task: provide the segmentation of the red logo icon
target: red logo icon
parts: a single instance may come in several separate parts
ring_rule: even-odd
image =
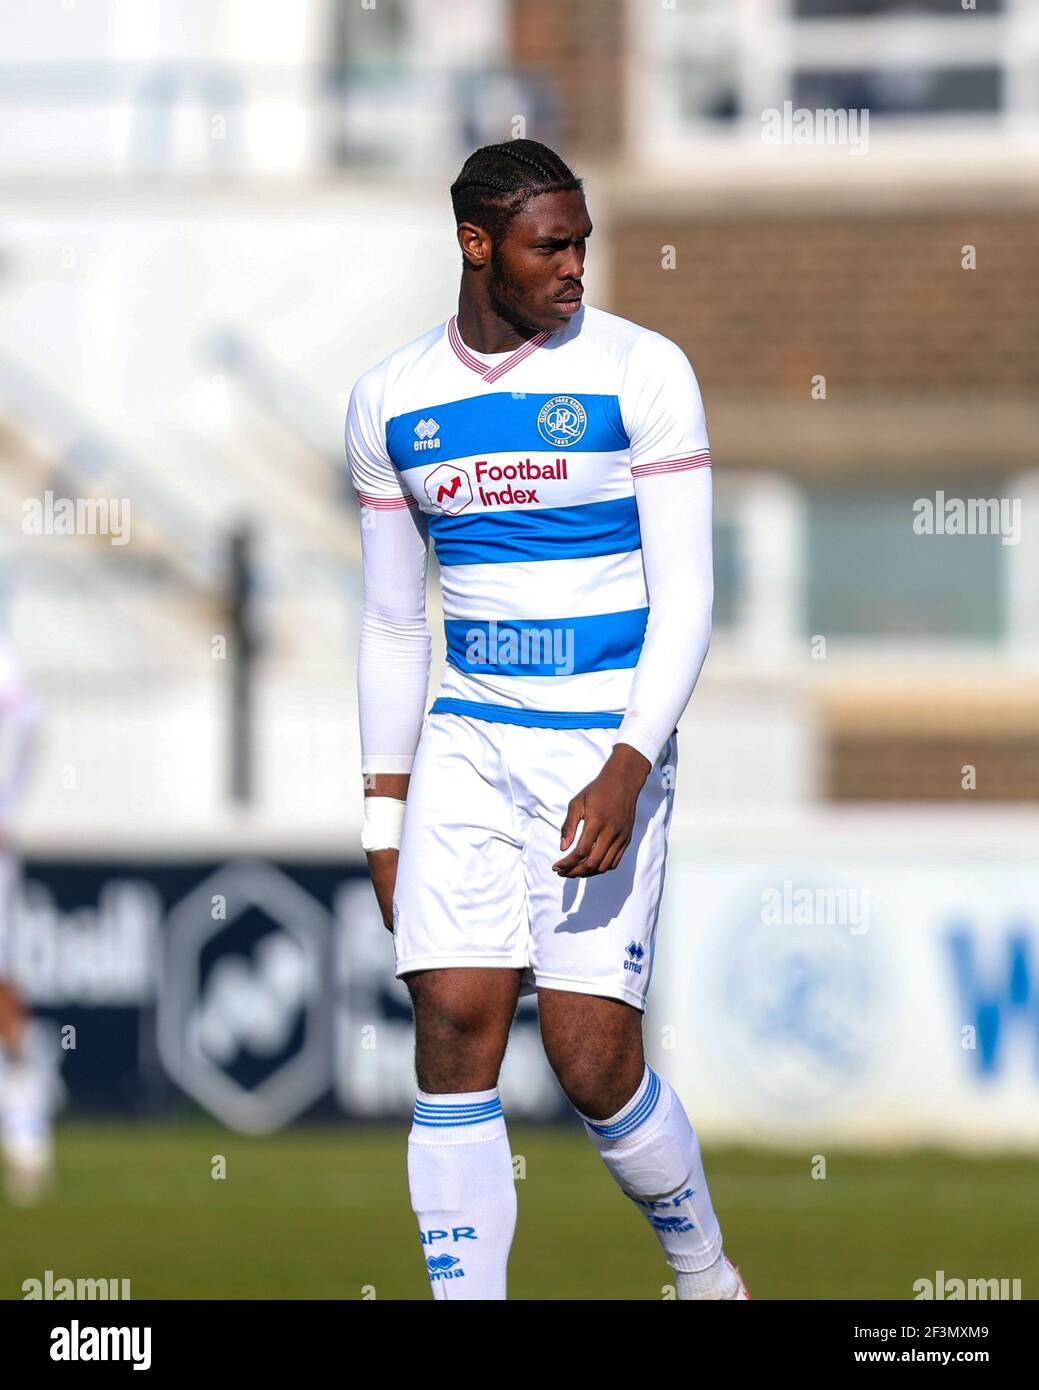
[[[467,472],[455,465],[444,463],[431,470],[424,480],[426,495],[435,508],[448,514],[456,514],[465,509],[473,500],[472,486]]]

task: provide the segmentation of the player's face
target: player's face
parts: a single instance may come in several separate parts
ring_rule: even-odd
[[[553,332],[565,326],[581,306],[586,239],[593,230],[582,193],[574,191],[538,195],[512,221],[504,239],[491,245],[489,295],[497,314],[516,327]]]

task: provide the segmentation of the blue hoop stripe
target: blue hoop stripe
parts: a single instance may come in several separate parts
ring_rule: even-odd
[[[414,1124],[431,1127],[456,1127],[481,1123],[503,1116],[500,1098],[495,1097],[480,1103],[432,1103],[417,1099],[414,1112]]]
[[[597,1125],[586,1121],[590,1129],[602,1137],[608,1139],[618,1139],[624,1137],[639,1127],[647,1119],[654,1109],[660,1094],[661,1084],[657,1074],[649,1067],[649,1083],[644,1096],[628,1116],[612,1124],[606,1125]]]

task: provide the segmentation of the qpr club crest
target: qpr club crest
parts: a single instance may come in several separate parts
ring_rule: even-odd
[[[587,425],[587,414],[582,404],[577,399],[567,396],[558,396],[547,401],[540,411],[537,422],[539,433],[547,442],[556,447],[573,446],[583,435]]]

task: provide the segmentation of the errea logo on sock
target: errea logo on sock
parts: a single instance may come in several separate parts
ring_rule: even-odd
[[[674,1216],[666,1217],[647,1214],[649,1222],[654,1229],[661,1232],[681,1233],[690,1231],[694,1229],[693,1223],[686,1216]]]
[[[447,1279],[464,1277],[464,1272],[457,1257],[446,1254],[428,1258],[426,1262],[431,1282],[435,1282],[440,1279]]]

